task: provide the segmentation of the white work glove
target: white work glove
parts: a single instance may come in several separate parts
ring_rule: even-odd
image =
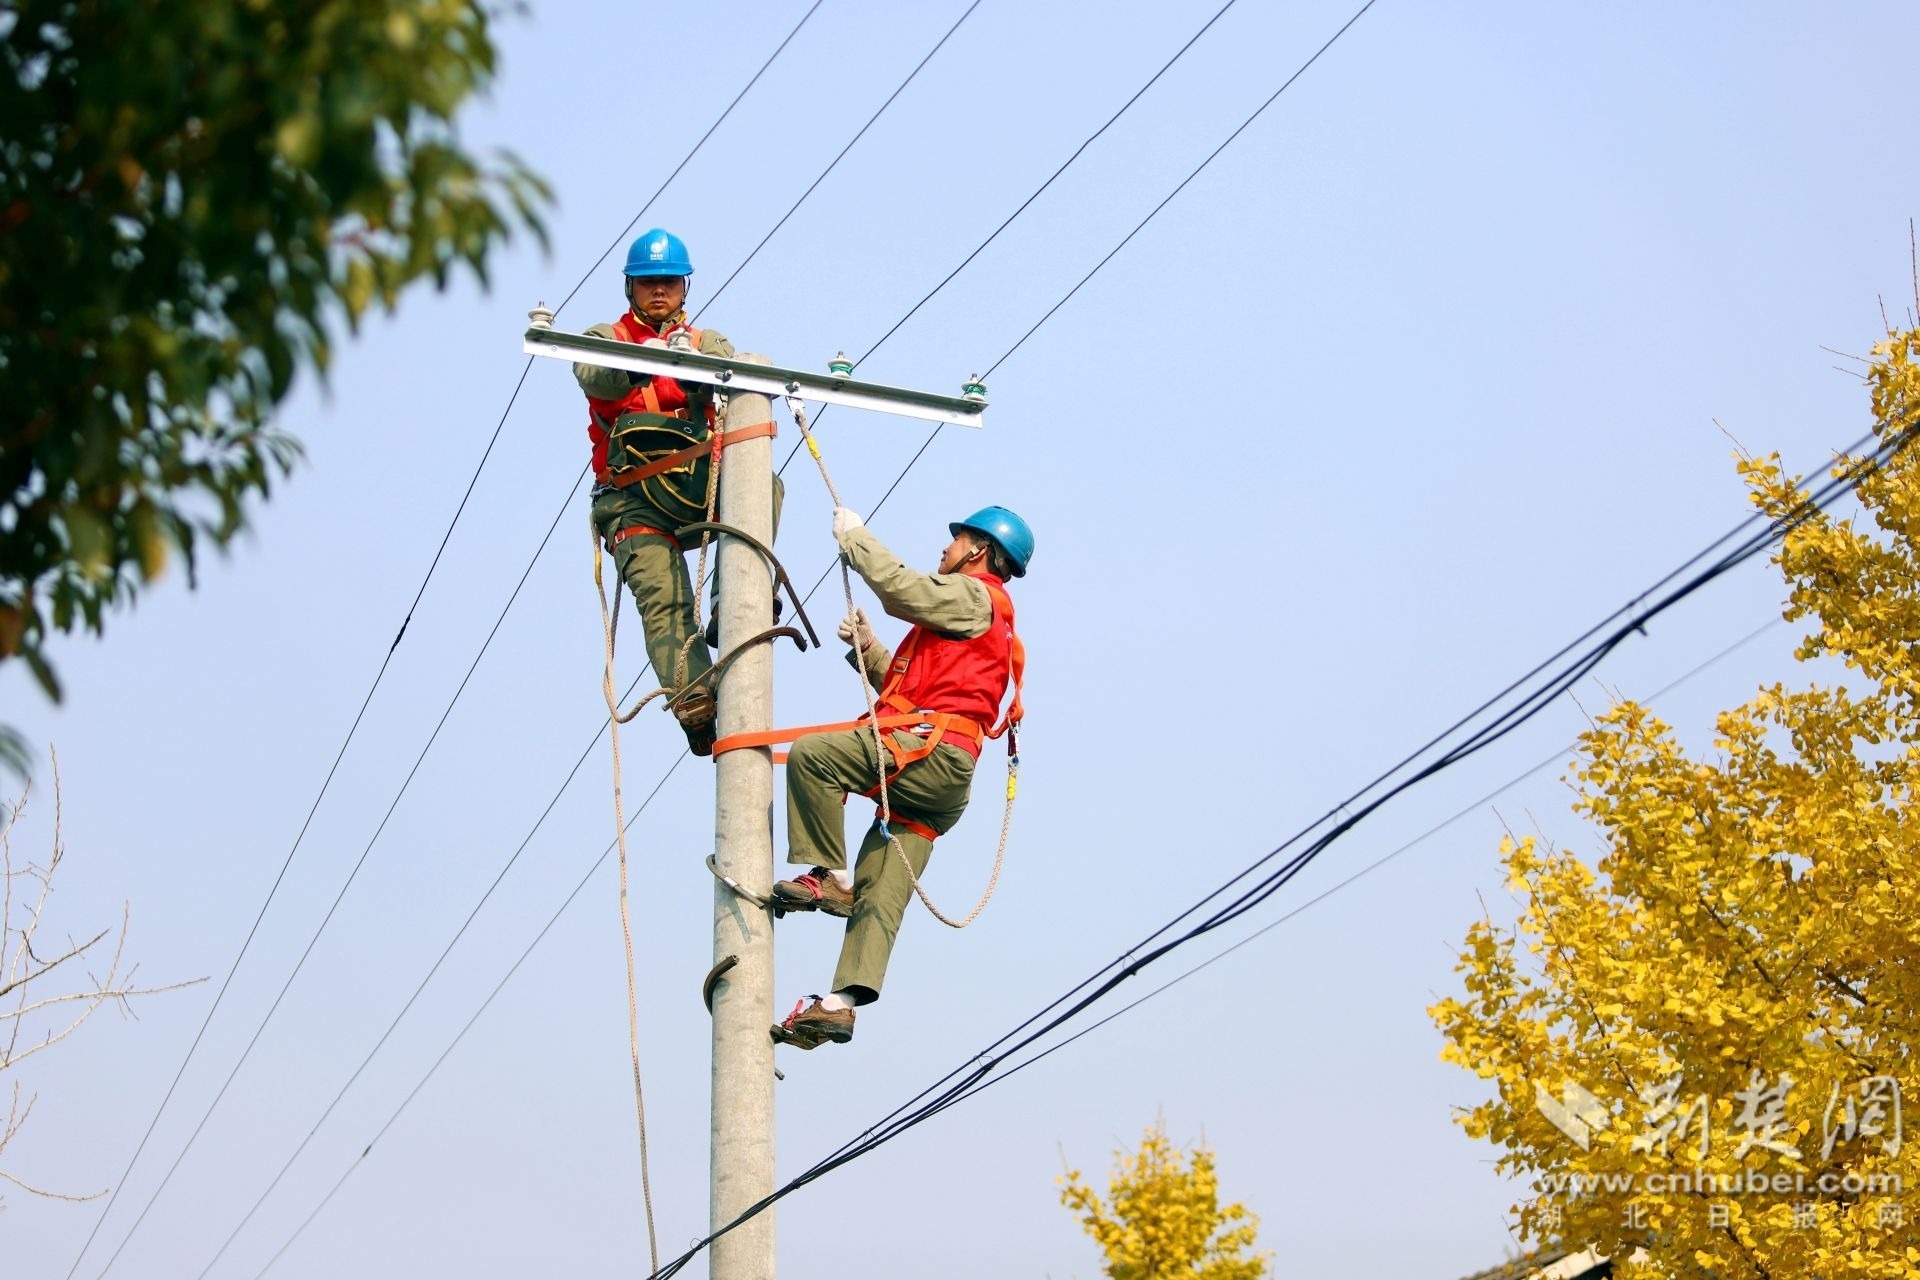
[[[833,534],[837,542],[843,542],[849,533],[855,530],[864,528],[864,523],[860,516],[849,508],[835,507],[832,525]]]
[[[838,632],[839,638],[850,646],[857,652],[863,653],[875,644],[875,637],[864,610],[856,609],[852,618],[843,618],[839,625]]]

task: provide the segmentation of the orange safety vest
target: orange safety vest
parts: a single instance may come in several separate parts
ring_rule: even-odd
[[[924,740],[913,748],[901,746],[889,732],[881,737],[894,762],[891,778],[947,741],[977,758],[983,741],[1016,731],[1023,717],[1024,646],[1014,629],[1014,607],[1001,579],[988,574],[974,574],[990,595],[992,615],[987,632],[970,640],[953,639],[915,625],[902,642],[875,703],[877,717],[871,721],[863,714],[858,720],[726,735],[713,744],[715,757],[733,750],[787,743],[810,734],[874,726],[884,730],[903,730]],[[999,710],[1010,683],[1014,696],[1003,715]],[[877,794],[878,784],[864,794]]]
[[[977,757],[984,737],[999,737],[1023,715],[1020,698],[1025,662],[1024,648],[1015,631],[1014,607],[1001,578],[983,573],[972,575],[988,590],[993,614],[986,632],[972,639],[958,639],[914,625],[896,651],[875,707],[882,712],[923,715],[929,749],[943,739]],[[1014,688],[1014,700],[1005,717],[997,720],[1010,683]],[[923,725],[915,725],[909,732],[921,732]]]
[[[713,415],[710,402],[705,422],[694,422],[689,393],[677,379],[657,375],[631,388],[623,397],[614,400],[587,396],[590,414],[588,429],[596,484],[623,488],[672,470],[691,470],[707,454]],[[629,311],[613,324],[616,339],[637,344],[653,340],[664,340],[682,331],[689,335],[697,351],[703,333],[687,324],[671,325],[662,333]]]

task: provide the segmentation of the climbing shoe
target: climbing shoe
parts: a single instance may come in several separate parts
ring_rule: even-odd
[[[854,890],[842,886],[829,870],[817,866],[809,872],[788,880],[779,881],[773,886],[772,897],[783,910],[792,911],[820,910],[843,919],[850,915],[854,904]]]
[[[717,651],[720,646],[718,612],[715,606],[705,626],[704,639],[710,650]],[[784,604],[782,597],[776,592],[773,598],[772,609],[773,622],[777,625],[782,617]],[[713,604],[717,607],[717,600]]]
[[[794,1009],[783,1022],[775,1024],[769,1029],[774,1042],[810,1051],[822,1043],[847,1043],[852,1039],[855,1015],[851,1008],[833,1010],[825,1009],[817,995],[796,1002]]]
[[[669,703],[669,707],[681,725],[686,735],[690,752],[701,757],[711,756],[716,737],[714,725],[716,705],[712,691],[703,686],[695,686]]]

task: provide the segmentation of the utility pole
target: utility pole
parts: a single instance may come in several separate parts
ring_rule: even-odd
[[[771,750],[765,747],[732,750],[716,757],[714,954],[713,1031],[710,1222],[716,1231],[773,1193],[774,1177],[773,955],[771,918],[725,882],[764,901],[773,883]],[[553,330],[553,311],[542,304],[531,310],[522,350],[531,355],[716,386],[728,391],[727,433],[772,421],[769,394],[804,399],[961,426],[978,427],[988,404],[978,376],[964,382],[961,396],[945,395],[856,380],[843,352],[825,374],[775,365],[760,355],[720,356]],[[713,461],[720,469],[718,519],[769,546],[773,545],[772,439],[760,436],[725,446]],[[772,573],[752,547],[720,534],[717,569],[721,655],[772,626]],[[760,643],[740,653],[719,683],[716,732],[721,736],[766,730],[771,726],[773,646]],[[714,1280],[771,1280],[774,1273],[774,1216],[767,1210],[713,1243],[711,1275]]]
[[[771,916],[716,879],[714,906],[714,963],[738,957],[716,986],[712,1011],[710,1229],[717,1230],[774,1191],[774,1045],[768,1032],[773,1008],[774,953]],[[762,898],[771,892],[773,876],[772,820],[773,768],[770,748],[732,750],[716,757],[715,863],[719,873]],[[714,461],[720,468],[718,518],[769,546],[773,545],[772,440],[764,436],[726,445]],[[719,634],[722,654],[772,625],[772,574],[753,548],[721,534],[718,548]],[[717,688],[717,731],[721,737],[771,727],[773,645],[759,643],[732,662]],[[774,1216],[768,1210],[714,1242],[710,1275],[715,1280],[772,1280],[774,1273]],[[728,433],[772,419],[770,400],[766,395],[735,390],[729,394],[725,425]],[[735,358],[765,365],[764,356],[742,354]]]

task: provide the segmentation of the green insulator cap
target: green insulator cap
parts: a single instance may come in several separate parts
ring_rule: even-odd
[[[985,402],[986,398],[986,388],[983,382],[976,375],[963,384],[962,399]]]
[[[841,376],[850,376],[853,372],[853,364],[843,351],[838,353],[834,359],[829,362],[828,368],[831,373]]]

